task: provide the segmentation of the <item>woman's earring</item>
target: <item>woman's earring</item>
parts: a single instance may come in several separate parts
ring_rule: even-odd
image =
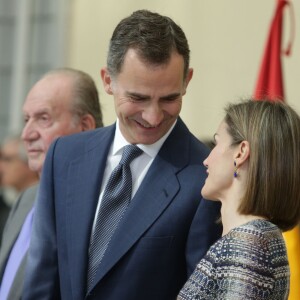
[[[234,177],[237,178],[238,176],[238,168],[236,166],[236,161],[234,161],[235,170],[234,173]]]

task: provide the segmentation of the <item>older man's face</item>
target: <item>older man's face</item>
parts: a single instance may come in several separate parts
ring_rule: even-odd
[[[71,92],[71,81],[69,78],[62,75],[51,75],[37,82],[28,95],[23,106],[23,113],[25,124],[22,132],[22,136],[28,156],[28,164],[31,169],[40,173],[42,169],[46,154],[50,145],[57,137],[82,131],[79,122],[75,122],[71,109],[71,101],[72,97]]]

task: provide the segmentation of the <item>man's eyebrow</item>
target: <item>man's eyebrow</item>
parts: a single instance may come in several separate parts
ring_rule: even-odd
[[[180,95],[179,91],[178,93],[174,93],[164,96],[163,96],[159,98],[163,100],[174,99],[180,96]]]
[[[126,94],[128,96],[137,98],[146,99],[150,98],[150,96],[142,94],[135,92],[133,92],[127,91]]]
[[[35,111],[32,115],[27,112],[24,112],[23,115],[24,118],[31,117],[35,118],[38,117],[39,117],[45,114],[49,114],[50,112],[50,110],[46,108],[42,108],[44,109],[41,109],[37,111]]]
[[[140,93],[127,91],[126,93],[128,97],[129,96],[134,97],[142,99],[150,99],[151,97],[149,95],[141,94]],[[173,93],[160,97],[161,100],[165,100],[174,99],[180,96],[180,93],[178,92],[174,93]]]
[[[41,109],[35,112],[34,115],[35,116],[39,116],[45,114],[49,114],[50,110],[48,108],[45,108]]]

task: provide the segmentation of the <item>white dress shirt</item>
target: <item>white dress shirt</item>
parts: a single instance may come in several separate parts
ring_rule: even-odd
[[[144,152],[131,162],[130,166],[132,177],[132,198],[133,198],[146,174],[161,147],[173,129],[177,121],[176,121],[165,135],[152,145],[136,144]],[[103,177],[100,193],[96,213],[94,218],[93,231],[96,221],[96,217],[97,217],[104,191],[109,178],[111,174],[114,169],[119,163],[121,159],[123,151],[123,147],[129,144],[123,136],[120,130],[119,125],[119,121],[117,118],[116,126],[116,130],[113,142],[110,149],[108,154],[106,166]]]

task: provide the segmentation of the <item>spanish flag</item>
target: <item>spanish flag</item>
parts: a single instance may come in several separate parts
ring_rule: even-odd
[[[259,100],[266,98],[276,101],[285,101],[284,94],[283,74],[282,70],[281,59],[282,54],[290,55],[292,43],[294,36],[294,17],[292,3],[287,0],[277,0],[275,14],[271,23],[270,31],[265,49],[259,74],[254,94],[254,99]],[[292,230],[284,233],[284,238],[286,243],[291,275],[290,280],[290,292],[288,300],[300,300],[300,229],[299,225]],[[291,33],[290,40],[285,51],[282,51],[282,33],[283,11],[286,6],[290,8],[291,28]]]

